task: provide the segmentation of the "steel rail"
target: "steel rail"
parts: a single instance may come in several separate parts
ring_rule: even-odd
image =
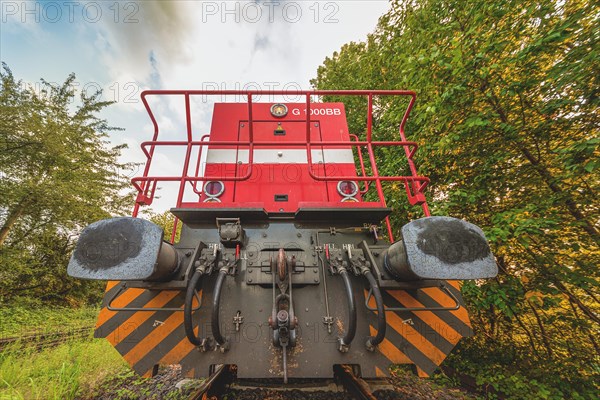
[[[94,326],[90,326],[86,327],[78,327],[71,330],[34,334],[30,334],[22,336],[11,337],[0,339],[0,352],[10,350],[11,346],[19,346],[32,347],[38,350],[44,348],[54,347],[66,342],[69,340],[83,338],[91,335],[94,329]]]

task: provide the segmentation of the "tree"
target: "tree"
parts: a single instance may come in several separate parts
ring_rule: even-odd
[[[126,213],[126,207],[131,197],[122,193],[129,184],[124,173],[131,165],[118,162],[118,158],[125,145],[109,147],[108,132],[115,129],[97,115],[111,102],[100,101],[100,91],[88,97],[83,93],[77,102],[73,85],[76,76],[72,73],[61,86],[42,81],[41,90],[38,94],[34,89],[15,79],[9,68],[4,64],[0,76],[0,187],[0,254],[2,263],[0,296],[7,299],[18,294],[42,293],[46,296],[63,296],[74,288],[90,287],[66,278],[66,265],[78,232],[88,223],[114,215]]]
[[[495,253],[501,272],[497,279],[486,283],[468,283],[463,287],[478,329],[483,332],[473,354],[494,347],[528,365],[553,365],[557,370],[571,368],[568,379],[592,375],[599,364],[600,352],[596,338],[600,322],[600,256],[599,215],[600,103],[600,38],[598,34],[599,8],[593,1],[535,1],[468,2],[449,0],[425,0],[408,2],[393,1],[391,9],[381,20],[375,32],[362,44],[351,44],[324,61],[312,83],[317,89],[362,88],[418,90],[417,105],[408,124],[409,138],[423,144],[416,156],[423,173],[432,179],[429,198],[438,200],[432,204],[434,213],[465,218],[483,227]],[[374,124],[378,135],[393,137],[405,104],[379,99]],[[382,156],[380,170],[391,174],[399,172],[396,158]],[[350,104],[350,112],[359,110]]]
[[[175,224],[175,216],[168,210],[161,213],[158,213],[148,209],[144,209],[142,213],[147,219],[162,228],[164,233],[163,240],[170,242],[173,231]],[[182,225],[179,220],[178,223],[174,239],[174,243],[178,243],[180,239]]]

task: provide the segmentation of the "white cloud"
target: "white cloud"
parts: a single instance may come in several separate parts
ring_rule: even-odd
[[[71,71],[98,83],[109,100],[117,100],[117,106],[109,109],[105,116],[112,125],[124,127],[126,131],[111,135],[115,144],[125,142],[131,146],[124,154],[123,161],[145,159],[138,145],[144,141],[151,140],[153,131],[138,94],[145,89],[260,89],[309,88],[309,82],[324,59],[349,41],[364,40],[375,28],[378,19],[389,7],[387,1],[281,1],[183,1],[103,2],[81,2],[76,18],[87,5],[101,4],[103,15],[96,24],[80,16],[73,22],[48,27],[41,24],[21,24],[14,19],[2,24],[3,31],[23,30],[29,33],[29,40],[22,39],[23,47],[12,46],[9,56],[21,62],[22,70],[37,64],[36,76],[22,76],[27,80],[36,81],[39,77],[51,74],[65,77]],[[185,111],[182,99],[154,99],[151,103],[164,138],[179,140],[185,136]],[[194,129],[198,136],[209,131],[213,102],[195,98],[192,102]],[[169,174],[180,174],[182,160],[167,152],[158,162]],[[56,46],[49,51],[59,59],[47,64],[49,50],[32,38],[51,34],[43,28],[54,29],[52,40],[43,42]],[[165,209],[174,204],[166,190],[153,207]]]
[[[388,8],[386,1],[344,1],[340,2],[280,1],[253,2],[249,1],[223,2],[163,1],[145,1],[139,3],[139,10],[134,16],[140,23],[118,23],[104,18],[99,27],[101,33],[96,44],[103,47],[100,56],[113,79],[130,79],[147,84],[161,84],[163,88],[183,89],[200,88],[204,82],[226,83],[228,88],[243,87],[244,83],[295,82],[308,89],[309,81],[324,58],[350,40],[361,40],[374,29],[378,19]],[[150,60],[152,56],[154,60],[155,70]],[[157,72],[160,80],[153,79]]]

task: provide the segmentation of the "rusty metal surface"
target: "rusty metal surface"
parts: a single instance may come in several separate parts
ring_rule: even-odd
[[[358,400],[377,400],[367,382],[366,382],[360,377],[356,376],[351,366],[345,365],[336,365],[334,368],[335,375],[342,383],[348,392],[352,393],[354,398]]]

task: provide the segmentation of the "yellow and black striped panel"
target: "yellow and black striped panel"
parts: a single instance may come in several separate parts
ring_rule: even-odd
[[[386,311],[386,319],[388,326],[385,339],[378,349],[391,363],[402,364],[415,364],[419,376],[428,376],[436,370],[462,337],[467,337],[473,334],[469,318],[461,298],[458,281],[447,282],[448,289],[459,299],[461,306],[458,310],[444,311]],[[382,290],[385,307],[421,308],[450,307],[455,306],[455,301],[439,287],[433,287],[417,290]],[[371,318],[369,322],[371,334],[375,334],[376,318]],[[369,307],[375,307],[375,301],[372,297],[369,302]],[[365,290],[364,295],[366,300],[367,293]]]
[[[358,328],[355,340],[347,354],[336,351],[335,340],[339,331],[328,336],[321,321],[322,290],[320,286],[306,287],[297,290],[293,297],[298,303],[300,324],[303,329],[299,334],[299,347],[290,354],[291,376],[306,377],[329,377],[333,364],[348,363],[360,364],[363,377],[386,376],[390,363],[414,364],[420,376],[428,376],[436,369],[462,337],[471,335],[472,331],[466,310],[462,307],[453,311],[386,311],[388,327],[385,339],[374,353],[366,351],[364,345],[366,337],[374,334],[377,323],[377,313],[368,310],[365,303],[367,292],[363,282],[356,277],[355,293],[358,315]],[[281,374],[278,364],[281,354],[270,346],[270,333],[266,320],[270,313],[271,291],[267,288],[251,287],[232,279],[226,284],[223,315],[232,315],[234,310],[248,305],[244,312],[249,324],[252,317],[257,322],[255,329],[261,329],[259,341],[238,334],[231,350],[224,354],[217,352],[202,353],[187,341],[183,324],[183,313],[175,311],[109,311],[105,303],[99,315],[95,337],[106,337],[138,374],[149,376],[156,365],[181,364],[183,373],[206,376],[209,365],[221,363],[237,363],[240,376],[272,378]],[[174,290],[152,291],[140,289],[122,289],[122,283],[109,282],[104,299],[109,299],[119,293],[111,306],[121,308],[183,308],[184,292]],[[452,307],[455,301],[438,287],[416,290],[383,290],[384,303],[388,307]],[[195,315],[195,322],[201,324],[203,332],[208,332],[211,299],[210,280],[200,294],[204,304]],[[344,302],[332,301],[332,316],[342,325],[348,316]],[[342,293],[342,283],[339,278],[328,277],[331,293]],[[448,288],[460,300],[458,282],[448,282]],[[222,318],[222,324],[232,325],[230,318]],[[251,316],[252,308],[258,313]],[[375,307],[372,298],[369,305]]]
[[[183,313],[170,311],[110,311],[105,303],[99,314],[96,326],[95,337],[107,338],[109,341],[138,374],[147,376],[151,374],[155,365],[166,365],[179,363],[185,356],[194,350],[194,346],[187,340],[183,326]],[[121,292],[112,303],[112,307],[119,308],[183,308],[184,293],[176,290],[149,291],[142,289],[130,288]],[[122,284],[118,282],[108,282],[105,299],[113,297],[120,288]],[[194,300],[194,308],[198,305]],[[200,298],[203,292],[199,292]]]

